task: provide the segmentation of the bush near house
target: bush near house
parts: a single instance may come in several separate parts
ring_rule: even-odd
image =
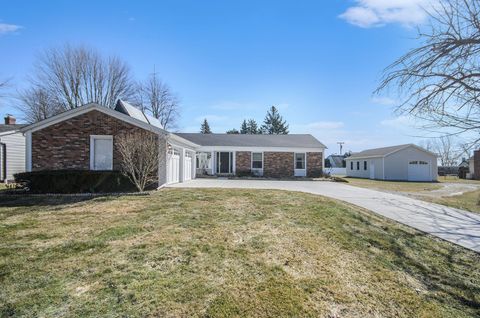
[[[81,193],[97,193],[120,192],[133,192],[137,191],[135,185],[124,175],[118,171],[101,171],[79,170],[44,170],[40,171],[29,172],[14,174],[15,182],[20,183],[25,183],[31,193],[58,193],[62,194]]]

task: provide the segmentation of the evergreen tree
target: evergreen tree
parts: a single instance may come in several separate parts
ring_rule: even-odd
[[[242,134],[247,134],[248,132],[248,128],[247,121],[244,119],[241,125],[240,132]]]
[[[258,126],[257,122],[253,119],[249,119],[247,123],[247,134],[261,134],[261,130],[258,127]]]
[[[236,129],[234,128],[232,129],[227,131],[226,133],[229,134],[237,134],[241,133]]]
[[[287,134],[289,133],[288,128],[289,126],[279,113],[275,106],[271,106],[270,110],[268,111],[263,124],[261,128],[262,132],[266,134]]]
[[[200,133],[205,134],[210,134],[212,133],[209,126],[207,119],[206,120],[206,117],[201,125]]]

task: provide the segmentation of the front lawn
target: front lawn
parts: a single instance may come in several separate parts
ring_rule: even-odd
[[[437,198],[433,197],[424,197],[421,199],[435,203],[444,205],[464,210],[473,212],[480,213],[480,190],[472,191],[464,193],[460,195],[452,196],[446,196]]]
[[[223,317],[227,316],[286,317],[472,317],[480,315],[480,258],[478,254],[418,232],[352,206],[318,196],[293,192],[260,190],[192,189],[165,189],[150,196],[88,199],[80,198],[0,199],[0,316],[51,317],[184,316]]]
[[[378,190],[386,191],[405,192],[414,193],[430,191],[442,188],[441,184],[433,182],[417,182],[395,181],[391,181],[375,180],[359,178],[346,177],[350,185],[365,188],[370,188]]]

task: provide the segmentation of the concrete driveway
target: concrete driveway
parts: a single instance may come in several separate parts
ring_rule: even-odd
[[[251,180],[205,179],[196,179],[187,182],[172,185],[168,187],[181,188],[234,188],[257,189],[275,189],[305,192],[329,197],[347,202],[367,209],[386,217],[469,249],[480,252],[480,214],[473,213],[436,204],[426,202],[404,196],[346,185],[342,183],[315,181],[285,181]]]

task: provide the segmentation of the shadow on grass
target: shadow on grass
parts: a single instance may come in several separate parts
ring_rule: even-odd
[[[92,196],[28,196],[14,195],[10,196],[6,195],[4,196],[0,196],[0,207],[19,207],[42,206],[59,206],[72,204],[76,203],[89,201],[96,198]]]

